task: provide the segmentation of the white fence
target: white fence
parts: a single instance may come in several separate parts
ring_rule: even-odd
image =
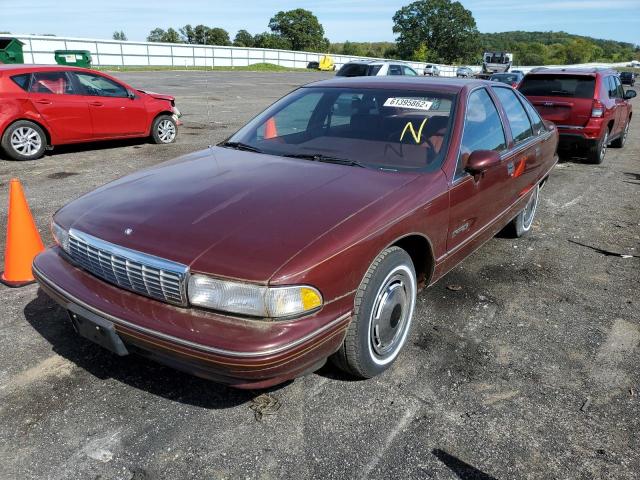
[[[282,50],[219,46],[139,42],[27,35],[13,35],[26,44],[23,48],[25,62],[37,64],[55,64],[54,50],[86,50],[91,51],[93,66],[155,66],[183,68],[196,67],[233,67],[248,66],[258,63],[270,63],[286,67],[305,68],[310,61],[319,61],[323,54],[317,53]],[[349,61],[360,60],[380,60],[366,57],[356,57],[331,54],[338,68]],[[455,76],[457,66],[438,65],[441,76]],[[590,63],[579,66],[592,67],[623,66],[627,63],[611,64]],[[425,64],[417,62],[405,62],[422,74]],[[529,66],[516,67],[525,73],[535,67]],[[476,66],[471,68],[476,72],[481,68]]]
[[[282,50],[219,46],[105,40],[27,35],[13,35],[26,44],[23,48],[25,62],[36,64],[55,64],[54,50],[86,50],[91,51],[93,66],[155,66],[183,68],[196,67],[234,67],[247,66],[258,63],[271,63],[285,67],[306,68],[308,63],[312,61],[318,62],[323,54],[319,53]],[[345,63],[356,60],[372,60],[366,57],[356,57],[331,54],[338,69]],[[455,67],[441,65],[440,70],[442,76],[455,76]],[[406,62],[421,73],[425,64],[416,62]]]

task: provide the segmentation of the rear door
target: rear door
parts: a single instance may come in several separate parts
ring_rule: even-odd
[[[615,96],[614,100],[616,105],[616,120],[615,133],[620,134],[624,129],[628,115],[628,102],[624,98],[624,90],[621,83],[620,79],[616,76],[610,77],[614,87],[615,91]]]
[[[554,122],[560,127],[566,126],[581,127],[585,126],[591,117],[596,80],[595,75],[588,74],[582,75],[563,74],[530,74],[525,77],[519,87],[519,91],[528,98],[544,119]]]
[[[83,90],[84,99],[88,106],[91,116],[93,127],[93,138],[100,139],[134,136],[139,136],[145,134],[149,127],[146,109],[142,98],[137,95],[133,98],[129,98],[127,89],[122,85],[104,76],[86,72],[74,72],[78,87]]]
[[[47,71],[33,72],[29,88],[29,97],[37,111],[44,119],[52,134],[52,144],[58,144],[91,140],[92,136],[92,124],[88,105],[74,88],[68,72],[62,71]]]

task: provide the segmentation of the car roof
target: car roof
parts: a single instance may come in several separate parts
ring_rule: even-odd
[[[555,75],[583,75],[594,76],[598,74],[613,74],[617,72],[609,68],[589,68],[569,67],[565,68],[559,67],[547,68],[549,67],[544,67],[528,73],[527,75],[546,75],[550,74]]]
[[[357,88],[366,89],[372,89],[376,88],[421,91],[436,91],[446,93],[458,93],[466,87],[471,88],[475,86],[486,85],[492,85],[493,82],[475,79],[439,78],[430,78],[410,76],[368,76],[364,77],[336,77],[326,80],[322,80],[305,85],[305,87]]]
[[[22,72],[45,71],[49,71],[56,70],[54,71],[65,70],[86,71],[90,69],[80,67],[61,65],[47,65],[25,64],[0,64],[0,73],[5,72],[15,72],[17,73]]]

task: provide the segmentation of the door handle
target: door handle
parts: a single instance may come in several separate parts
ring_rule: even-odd
[[[39,99],[35,101],[35,103],[42,104],[43,104],[47,105],[53,103],[50,100],[46,99]]]
[[[103,103],[101,102],[90,102],[89,104],[92,106],[96,106],[98,107],[103,106]]]

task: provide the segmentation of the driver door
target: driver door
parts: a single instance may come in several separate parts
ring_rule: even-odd
[[[489,236],[494,236],[490,226],[502,211],[509,186],[510,177],[508,167],[508,159],[478,175],[472,175],[466,172],[465,167],[471,153],[478,150],[492,150],[503,153],[507,149],[508,141],[502,121],[492,97],[485,88],[478,88],[469,95],[465,116],[465,125],[462,136],[457,168],[450,190],[450,212],[447,242],[447,250],[451,260],[451,267]]]
[[[149,128],[146,109],[143,100],[138,96],[130,98],[127,89],[122,85],[104,76],[87,72],[74,72],[78,87],[83,90],[84,98],[88,105],[93,125],[93,139],[105,139],[144,135]]]

